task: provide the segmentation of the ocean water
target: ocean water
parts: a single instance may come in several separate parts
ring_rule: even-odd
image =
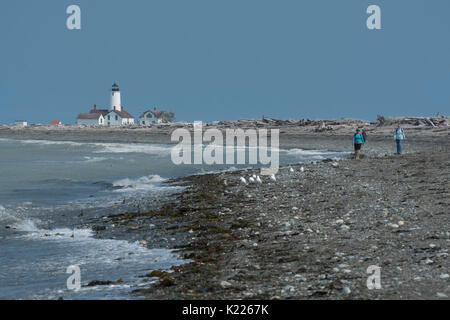
[[[60,297],[67,299],[136,299],[130,292],[144,284],[138,276],[156,269],[165,269],[185,263],[174,251],[158,248],[146,248],[139,244],[122,240],[96,239],[91,229],[81,227],[74,213],[111,211],[118,203],[147,199],[156,199],[181,189],[164,183],[168,179],[193,174],[252,167],[248,165],[241,166],[213,165],[174,165],[171,160],[172,145],[125,143],[89,143],[0,139],[0,299],[56,299]],[[318,150],[280,149],[280,164],[319,161],[326,158],[342,158],[344,154]],[[77,264],[81,270],[81,280],[82,286],[93,280],[111,280],[124,279],[123,283],[109,286],[83,287],[78,291],[67,290],[67,267]]]

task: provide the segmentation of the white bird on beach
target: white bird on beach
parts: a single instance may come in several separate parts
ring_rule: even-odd
[[[300,170],[302,173],[306,170],[305,169],[304,167],[301,167]]]
[[[273,173],[270,177],[270,178],[272,181],[276,181],[275,173],[274,175]]]
[[[292,173],[294,173],[294,169],[292,168],[291,168],[288,170]]]
[[[246,184],[247,184],[247,182],[245,178],[241,177],[240,178],[241,183]]]
[[[262,181],[260,177],[258,176],[257,175],[256,181],[257,183],[262,184]]]
[[[250,183],[255,183],[255,179],[252,177],[250,177],[249,180]]]

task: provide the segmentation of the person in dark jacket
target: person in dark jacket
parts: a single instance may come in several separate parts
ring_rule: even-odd
[[[362,133],[364,141],[365,144],[367,141],[367,134],[365,130],[363,129],[362,128]]]
[[[363,144],[364,146],[364,138],[360,131],[359,127],[357,130],[356,128],[356,132],[353,136],[353,143],[355,151],[355,158],[358,159],[360,158],[360,151]]]

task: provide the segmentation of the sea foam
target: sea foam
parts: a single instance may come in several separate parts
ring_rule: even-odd
[[[168,186],[163,186],[162,183],[167,180],[157,175],[151,175],[147,176],[144,176],[136,179],[132,179],[128,178],[118,180],[112,183],[115,188],[119,188],[114,191],[118,192],[141,191],[164,191],[180,189],[180,187]]]

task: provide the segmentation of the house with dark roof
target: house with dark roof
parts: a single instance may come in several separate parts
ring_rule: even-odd
[[[164,121],[163,117],[165,112],[161,110],[157,110],[155,106],[153,110],[151,110],[145,111],[139,118],[139,125],[145,125],[159,123],[165,122]]]
[[[124,125],[130,125],[134,124],[135,121],[133,116],[125,110],[123,106],[122,106],[120,110],[119,110],[114,107],[114,110],[110,111],[106,114],[104,118],[105,120],[105,125],[111,126]]]
[[[94,109],[90,110],[90,112],[88,113],[82,113],[77,116],[77,124],[82,125],[105,125],[105,120],[104,116],[110,111],[106,110],[98,109],[96,105],[94,105]]]

